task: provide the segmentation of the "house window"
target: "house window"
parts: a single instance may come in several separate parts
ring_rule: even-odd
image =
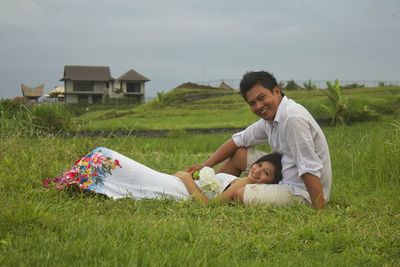
[[[78,103],[82,103],[87,104],[88,102],[88,95],[78,95]]]
[[[139,93],[141,92],[140,88],[141,89],[140,83],[136,83],[128,82],[127,85],[127,93]]]
[[[78,91],[82,92],[94,91],[94,87],[93,82],[74,82],[73,85],[73,91]]]

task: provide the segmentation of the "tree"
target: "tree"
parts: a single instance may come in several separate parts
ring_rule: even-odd
[[[312,79],[307,80],[309,81],[303,83],[304,88],[308,90],[316,90],[318,89],[316,85],[310,80]]]
[[[335,80],[335,81],[334,85],[327,81],[327,89],[323,91],[328,98],[329,102],[329,106],[323,105],[323,107],[327,109],[331,115],[332,119],[332,124],[335,125],[343,125],[345,121],[346,115],[348,111],[348,107],[347,98],[343,97],[341,91],[341,87],[338,80]]]
[[[297,84],[294,80],[289,80],[287,83],[285,88],[283,89],[288,90],[296,90],[303,89],[302,87]]]

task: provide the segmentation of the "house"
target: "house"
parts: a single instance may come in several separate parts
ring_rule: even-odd
[[[66,65],[64,68],[64,73],[63,78],[59,81],[64,81],[64,85],[65,91],[64,100],[66,104],[86,103],[90,104],[95,103],[103,103],[105,95],[107,95],[110,88],[114,80],[111,76],[109,67],[105,66],[74,66]]]
[[[144,102],[145,88],[145,82],[150,81],[149,79],[135,71],[136,70],[131,69],[119,77],[115,84],[113,94],[110,93],[110,97],[115,97],[115,92],[119,92],[123,94],[125,98],[131,98],[136,102],[140,103]]]
[[[149,79],[131,69],[116,80],[111,75],[110,68],[107,66],[74,66],[66,65],[64,68],[64,74],[61,81],[64,81],[64,86],[65,90],[64,97],[66,104],[73,103],[86,103],[90,104],[97,103],[103,103],[108,99],[116,98],[117,99],[122,98],[134,100],[130,102],[144,102],[145,88],[144,83],[150,80]]]
[[[38,86],[33,88],[25,85],[23,84],[21,84],[21,88],[23,96],[24,97],[31,101],[34,101],[38,102],[39,96],[40,98],[43,94],[44,84],[42,84]]]

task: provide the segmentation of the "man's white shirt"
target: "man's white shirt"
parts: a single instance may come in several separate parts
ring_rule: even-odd
[[[332,175],[329,151],[325,136],[316,121],[304,107],[292,100],[284,96],[278,107],[276,115],[272,123],[265,120],[261,119],[251,125],[244,130],[232,136],[233,140],[238,147],[248,147],[266,142],[268,142],[272,150],[282,154],[282,178],[281,184],[286,184],[293,195],[301,195],[311,203],[310,197],[303,180],[301,176],[306,173],[313,174],[321,179],[325,200],[328,202],[331,188]]]

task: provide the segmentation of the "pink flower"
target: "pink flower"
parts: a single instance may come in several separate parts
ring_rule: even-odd
[[[114,162],[115,165],[119,167],[121,167],[120,162],[118,159],[115,159]]]

